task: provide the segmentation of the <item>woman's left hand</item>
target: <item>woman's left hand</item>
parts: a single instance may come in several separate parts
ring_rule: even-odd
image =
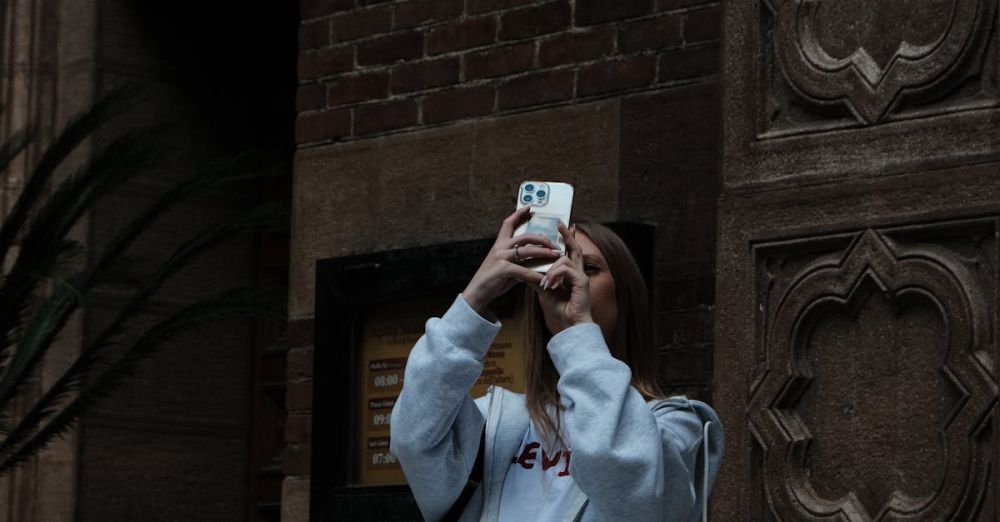
[[[589,278],[584,271],[582,250],[572,231],[560,222],[559,229],[566,246],[566,255],[559,258],[549,269],[539,285],[530,285],[538,294],[540,305],[549,331],[554,335],[571,326],[592,321],[589,287]]]

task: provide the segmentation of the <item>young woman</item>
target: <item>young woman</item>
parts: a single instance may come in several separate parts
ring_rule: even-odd
[[[513,230],[529,217],[527,206],[505,219],[496,242],[469,284],[441,318],[431,318],[409,357],[401,393],[391,415],[391,451],[398,458],[425,519],[438,520],[450,512],[465,488],[482,446],[482,482],[462,507],[460,520],[540,521],[559,520],[609,521],[696,520],[701,517],[722,455],[723,435],[718,417],[708,405],[681,397],[664,399],[655,379],[655,357],[645,340],[647,309],[645,287],[635,262],[620,239],[607,228],[591,223],[577,223],[572,231],[559,225],[568,251],[564,257],[546,237],[527,234],[512,238]],[[520,395],[495,386],[480,399],[470,399],[469,391],[483,369],[483,358],[501,326],[486,307],[520,281],[527,285],[526,394]],[[545,276],[519,264],[526,259],[556,260]]]

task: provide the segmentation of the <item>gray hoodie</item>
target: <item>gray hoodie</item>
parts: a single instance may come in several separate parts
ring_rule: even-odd
[[[629,366],[611,356],[598,325],[589,323],[565,329],[551,339],[547,348],[560,377],[557,386],[564,408],[560,424],[568,433],[573,455],[569,469],[576,485],[574,507],[563,520],[695,521],[701,516],[723,453],[724,439],[721,423],[713,410],[703,403],[679,397],[647,403],[632,385]],[[427,320],[425,332],[411,351],[405,371],[403,388],[391,414],[391,452],[398,458],[424,518],[439,521],[462,492],[478,452],[481,433],[485,424],[484,478],[460,520],[497,520],[504,477],[528,427],[529,418],[523,395],[492,386],[487,395],[474,401],[468,393],[482,371],[484,355],[502,326],[496,321],[488,321],[473,311],[460,294],[443,317]]]

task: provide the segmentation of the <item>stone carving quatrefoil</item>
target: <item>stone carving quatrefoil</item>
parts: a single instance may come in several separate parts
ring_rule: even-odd
[[[978,508],[989,477],[989,456],[984,454],[979,435],[990,430],[997,391],[991,365],[977,354],[989,345],[989,311],[983,289],[965,262],[953,251],[934,244],[902,245],[872,229],[859,234],[842,256],[820,258],[800,270],[777,301],[766,342],[766,366],[751,393],[748,415],[754,439],[763,452],[762,490],[775,513],[794,514],[801,520],[969,520]],[[940,317],[942,347],[936,356],[918,361],[925,378],[916,384],[928,386],[943,382],[958,395],[944,413],[932,409],[922,410],[933,430],[936,484],[915,496],[895,487],[863,498],[855,494],[873,483],[885,486],[907,482],[906,474],[921,471],[878,469],[873,476],[869,461],[879,461],[878,445],[864,442],[865,435],[872,435],[885,417],[873,415],[871,409],[859,417],[866,422],[850,437],[859,437],[844,451],[861,452],[844,460],[855,472],[836,488],[828,488],[811,457],[820,441],[802,402],[814,380],[848,370],[825,365],[825,375],[815,375],[806,349],[817,324],[856,317],[872,295],[900,311],[900,302],[918,302]],[[865,349],[874,363],[873,350],[885,350],[891,342],[881,342],[880,335],[904,325],[903,316],[881,313],[876,322],[849,324],[849,336],[823,346],[827,357],[866,356],[842,345],[861,341],[858,328],[869,328]],[[824,406],[825,419],[851,418],[851,413]],[[924,448],[922,439],[904,439],[916,452]],[[858,404],[872,404],[872,398],[861,396]],[[884,430],[907,429],[885,425]],[[858,393],[880,393],[878,388]],[[904,348],[900,357],[911,357]]]
[[[802,98],[816,105],[844,104],[863,124],[873,124],[883,119],[903,96],[933,95],[935,91],[954,84],[970,73],[968,63],[982,52],[995,17],[996,0],[926,0],[917,2],[897,0],[767,0],[777,19],[773,39],[781,70],[791,86]]]

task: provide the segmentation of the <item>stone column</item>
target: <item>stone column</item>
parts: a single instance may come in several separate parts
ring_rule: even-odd
[[[739,0],[726,5],[723,100],[724,130],[723,194],[720,203],[715,374],[718,406],[727,432],[727,453],[715,495],[714,518],[750,520],[996,520],[997,514],[996,357],[1000,145],[996,0],[881,4],[871,9],[859,3]]]
[[[86,1],[62,2],[55,0],[12,0],[2,5],[2,63],[0,73],[0,97],[5,108],[0,120],[0,139],[6,139],[19,130],[28,127],[35,129],[35,142],[8,168],[0,188],[0,200],[4,216],[10,211],[39,153],[56,131],[72,114],[90,103],[93,81],[93,61],[95,29],[93,3]],[[0,521],[67,521],[75,519],[78,433],[74,427],[63,437],[54,441],[35,458],[0,479]],[[82,323],[78,315],[71,318],[55,346],[28,381],[20,398],[22,403],[29,403],[51,385],[79,352],[82,333]],[[83,240],[87,234],[85,219],[71,234],[76,240]],[[71,163],[81,162],[87,153],[80,151],[72,158]],[[26,408],[27,404],[17,404],[15,410]]]

